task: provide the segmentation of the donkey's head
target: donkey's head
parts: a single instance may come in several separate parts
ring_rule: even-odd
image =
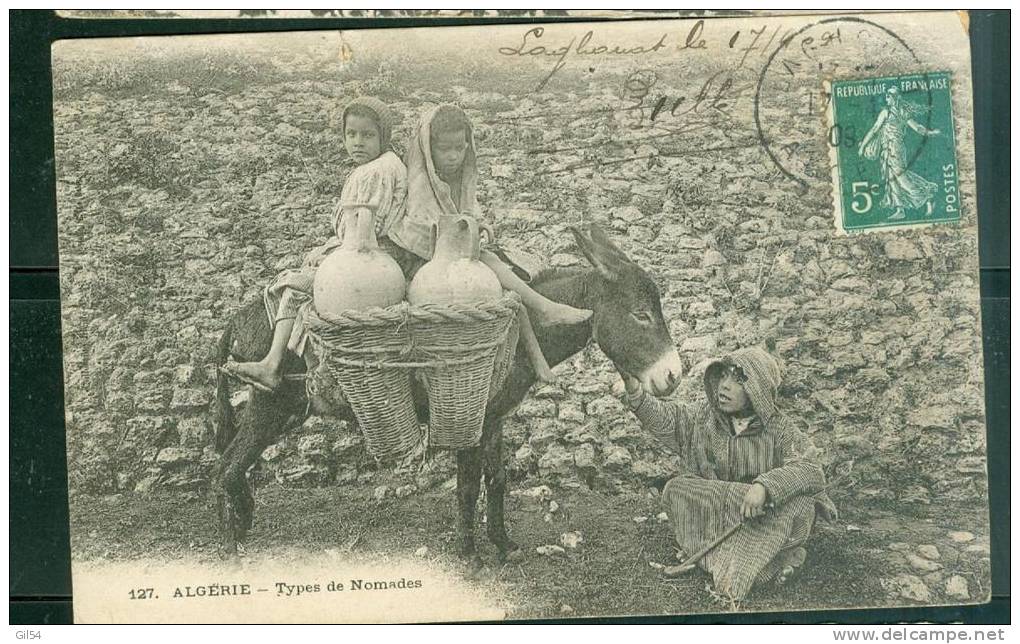
[[[669,394],[675,389],[682,374],[682,363],[671,337],[662,313],[659,290],[649,275],[618,249],[598,226],[592,225],[570,229],[581,251],[596,270],[588,304],[594,310],[593,323],[593,337],[602,350],[615,364],[617,369],[640,380],[645,390],[657,396]]]

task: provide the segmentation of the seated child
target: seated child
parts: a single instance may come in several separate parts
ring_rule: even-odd
[[[288,347],[300,356],[304,350],[306,336],[298,309],[311,299],[315,270],[324,257],[339,246],[343,218],[367,207],[373,214],[380,247],[396,259],[407,276],[431,256],[431,226],[441,214],[467,213],[477,217],[480,211],[475,197],[477,174],[470,122],[460,108],[448,104],[431,109],[418,128],[418,141],[411,144],[406,158],[413,169],[409,175],[403,163],[388,149],[393,120],[391,112],[378,99],[364,98],[353,101],[343,112],[344,143],[352,159],[359,164],[345,183],[333,220],[335,237],[308,256],[301,270],[284,271],[265,292],[267,310],[274,325],[274,339],[269,353],[261,361],[245,363],[228,362],[223,368],[229,374],[268,392],[276,388],[283,379],[282,368]],[[521,309],[521,336],[538,379],[550,381],[555,379],[536,340],[527,311],[532,311],[541,325],[571,324],[586,321],[593,312],[553,302],[534,291],[494,254],[483,250],[481,260],[494,271],[503,287],[520,294],[527,310]]]
[[[227,373],[262,390],[271,391],[282,382],[284,359],[288,348],[301,356],[304,350],[306,336],[299,308],[312,298],[315,270],[324,258],[341,244],[344,218],[357,215],[360,210],[367,209],[372,213],[380,246],[395,258],[406,274],[416,258],[393,243],[386,237],[389,227],[403,216],[407,190],[406,169],[402,161],[389,147],[395,117],[391,110],[379,100],[371,97],[353,99],[343,110],[341,123],[346,151],[357,166],[346,180],[332,218],[334,237],[308,255],[301,269],[283,271],[264,292],[267,311],[275,330],[270,351],[261,361],[244,363],[229,361],[223,368]]]
[[[408,196],[405,214],[389,228],[390,238],[400,246],[426,258],[430,256],[430,231],[432,223],[438,221],[440,215],[469,214],[480,220],[481,211],[476,199],[477,165],[471,124],[466,114],[459,107],[447,104],[434,107],[424,114],[418,127],[417,140],[410,143],[405,158],[408,174]],[[590,318],[592,312],[552,301],[533,290],[491,251],[483,250],[480,259],[495,273],[503,287],[519,294],[525,306],[521,311],[521,335],[537,377],[550,382],[555,379],[538,345],[530,320],[542,326],[580,323]]]
[[[716,589],[736,600],[743,599],[755,584],[775,579],[783,582],[804,563],[806,552],[803,547],[811,531],[817,511],[826,518],[835,515],[835,508],[824,491],[825,477],[813,444],[776,405],[781,373],[777,360],[761,348],[748,348],[707,366],[704,377],[707,400],[702,403],[682,404],[660,401],[644,393],[639,380],[624,374],[628,402],[644,429],[681,456],[686,473],[667,482],[661,497],[679,546],[687,553],[694,553],[740,521],[745,524],[700,560],[699,566],[713,575]],[[682,567],[666,568],[665,575],[678,574]]]

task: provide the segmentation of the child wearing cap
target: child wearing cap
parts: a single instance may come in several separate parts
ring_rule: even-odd
[[[302,305],[311,300],[315,271],[322,260],[340,245],[344,219],[366,209],[372,213],[379,246],[395,258],[406,274],[417,260],[414,255],[391,241],[387,235],[392,226],[403,217],[407,192],[407,171],[402,161],[389,146],[396,115],[381,101],[372,97],[361,97],[353,100],[343,109],[341,122],[345,147],[350,157],[357,165],[346,180],[332,218],[334,236],[307,256],[301,268],[287,270],[278,275],[264,292],[266,309],[274,330],[272,345],[266,356],[260,361],[240,363],[230,360],[223,368],[227,373],[262,390],[271,391],[282,382],[284,361],[288,348],[301,356],[305,347],[306,333],[300,311]]]

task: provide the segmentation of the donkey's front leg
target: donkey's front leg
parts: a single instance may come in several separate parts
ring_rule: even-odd
[[[504,499],[506,484],[506,473],[502,455],[503,448],[502,439],[502,421],[498,419],[488,423],[483,433],[482,446],[486,487],[487,517],[487,535],[491,542],[497,547],[501,560],[514,559],[520,554],[520,547],[508,537],[505,525]]]
[[[481,560],[477,552],[474,538],[475,510],[480,489],[481,469],[481,451],[479,447],[457,451],[458,472],[457,479],[457,493],[459,512],[459,520],[457,526],[460,556],[469,561],[472,568],[477,569],[482,567]]]

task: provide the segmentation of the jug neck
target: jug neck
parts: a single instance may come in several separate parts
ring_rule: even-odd
[[[480,238],[477,220],[472,217],[464,215],[441,215],[438,223],[433,225],[433,233],[435,241],[434,257],[438,255],[458,259],[462,258],[478,260],[480,253]]]
[[[361,206],[346,214],[343,220],[344,226],[342,244],[345,249],[352,251],[370,251],[378,248],[374,227],[374,219],[371,209]]]

